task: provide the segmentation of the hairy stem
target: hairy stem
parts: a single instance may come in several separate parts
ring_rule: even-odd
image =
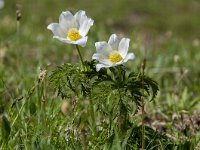
[[[145,113],[144,108],[144,98],[142,95],[141,101],[142,99],[142,109],[141,107],[142,111],[142,150],[144,150],[145,144],[145,133],[144,118]],[[143,93],[144,95],[144,72],[146,64],[146,59],[144,59],[142,66],[142,85]]]
[[[76,47],[77,50],[81,61],[82,67],[84,70],[84,64],[82,56],[80,52],[79,46],[77,44]]]

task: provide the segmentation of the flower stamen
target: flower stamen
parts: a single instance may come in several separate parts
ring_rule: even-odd
[[[77,29],[76,28],[73,28],[69,29],[67,37],[71,40],[74,41],[79,39],[80,37],[80,35]]]
[[[116,63],[122,60],[122,57],[120,53],[116,51],[112,52],[109,56],[109,58],[110,62],[115,63]]]

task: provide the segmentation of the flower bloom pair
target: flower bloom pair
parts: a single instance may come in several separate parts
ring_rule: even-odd
[[[74,16],[70,11],[62,12],[59,18],[59,23],[51,23],[47,28],[52,31],[54,35],[53,38],[55,38],[65,43],[79,45],[83,47],[86,45],[87,39],[88,37],[86,36],[90,28],[93,24],[94,21],[86,16],[85,11],[79,10]],[[128,53],[129,43],[130,39],[126,38],[122,38],[116,35],[117,34],[112,34],[109,39],[108,42],[102,41],[104,42],[96,42],[95,45],[96,49],[96,53],[92,55],[92,59],[96,59],[100,62],[96,65],[96,70],[98,71],[102,68],[107,68],[119,65],[135,58],[134,53]]]

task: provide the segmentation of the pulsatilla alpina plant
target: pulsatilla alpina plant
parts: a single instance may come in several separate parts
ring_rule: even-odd
[[[74,44],[75,44],[79,45],[83,47],[86,45],[87,39],[88,37],[86,36],[90,28],[93,24],[93,20],[87,17],[85,13],[85,11],[79,10],[74,16],[70,11],[62,12],[59,18],[59,23],[54,23],[50,24],[47,28],[52,31],[54,35],[53,37],[65,43]]]
[[[98,60],[99,62],[100,63],[96,65],[96,70],[98,71],[102,68],[107,68],[116,66],[126,62],[130,59],[130,60],[135,58],[134,54],[132,53],[127,54],[129,46],[129,43],[130,39],[126,38],[121,38],[116,35],[117,34],[112,34],[107,44],[107,42],[97,42],[95,43],[96,49],[97,52],[94,54],[92,58]]]
[[[134,53],[128,53],[130,39],[120,37],[115,34],[112,34],[107,42],[95,42],[96,52],[92,57],[93,60],[89,61],[84,61],[81,55],[78,45],[85,46],[87,41],[86,35],[93,24],[93,20],[87,17],[84,11],[78,11],[74,16],[71,12],[67,11],[60,14],[59,23],[51,23],[48,27],[53,33],[55,38],[65,43],[75,44],[82,64],[73,64],[67,63],[54,70],[50,76],[50,84],[57,92],[58,96],[68,100],[72,108],[71,114],[67,118],[67,132],[65,135],[69,146],[75,147],[94,148],[109,148],[114,147],[117,140],[122,148],[145,148],[145,145],[157,145],[156,140],[152,142],[151,139],[155,139],[156,135],[158,139],[168,140],[148,128],[144,129],[144,125],[142,122],[142,131],[138,124],[136,126],[133,115],[142,110],[142,119],[144,119],[144,105],[147,100],[153,100],[157,94],[158,90],[158,86],[156,82],[144,74],[145,63],[140,72],[131,72],[123,65],[129,60],[133,60],[135,57]],[[144,134],[149,135],[148,141],[146,140]]]

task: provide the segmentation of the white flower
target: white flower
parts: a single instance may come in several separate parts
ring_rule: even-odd
[[[0,0],[0,8],[1,10],[4,6],[4,0]]]
[[[88,37],[86,36],[90,28],[93,24],[94,21],[86,16],[85,11],[79,10],[74,16],[70,11],[62,12],[59,18],[59,23],[51,23],[47,28],[52,31],[54,35],[53,38],[55,38],[65,43],[74,44],[75,44],[79,45],[83,47],[86,45],[87,39]]]
[[[107,68],[119,65],[124,63],[128,61],[129,60],[133,60],[135,57],[134,53],[128,53],[129,43],[130,39],[126,38],[121,38],[115,34],[112,34],[109,39],[108,43],[106,42],[96,42],[95,45],[96,49],[96,53],[94,55],[93,53],[92,59],[95,59],[99,61],[99,62],[96,66],[96,70],[98,71],[102,68]]]

